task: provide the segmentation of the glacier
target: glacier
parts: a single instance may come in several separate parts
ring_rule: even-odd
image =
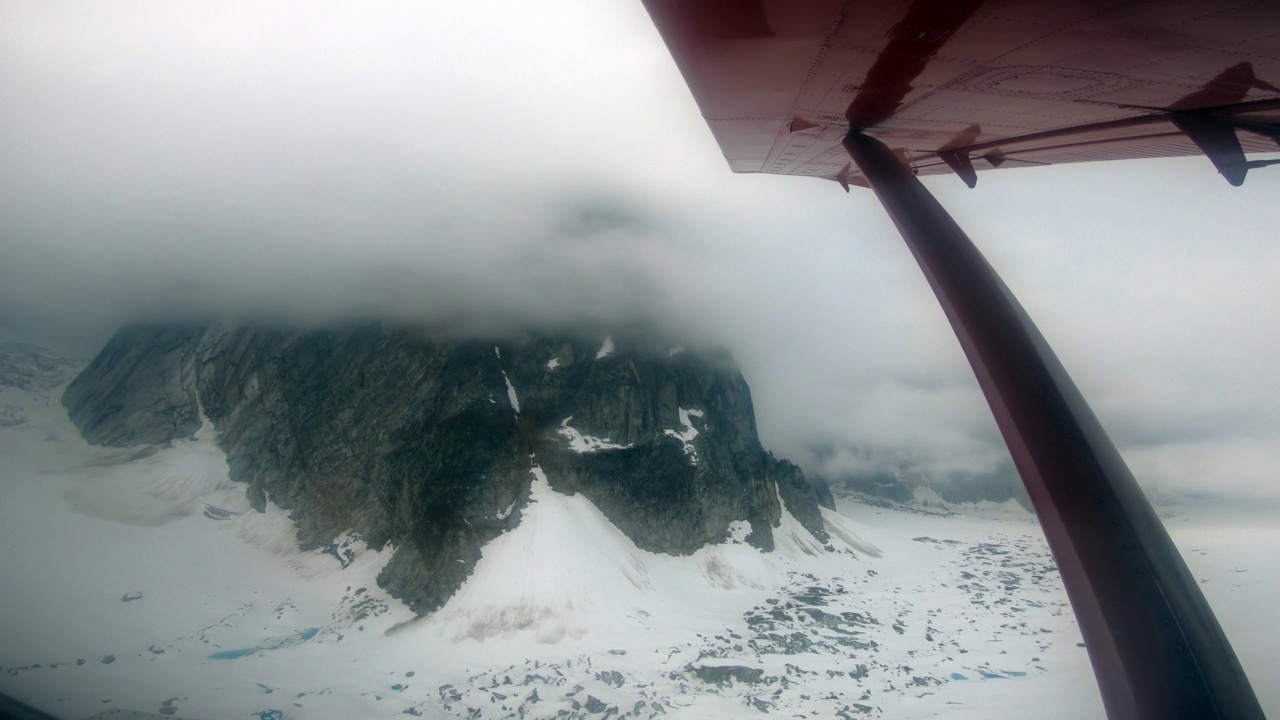
[[[114,707],[192,718],[264,716],[285,718],[386,717],[757,717],[765,714],[901,718],[1094,718],[1102,713],[1086,655],[1058,577],[1033,517],[1013,504],[947,508],[879,503],[846,494],[822,513],[831,541],[823,545],[784,509],[772,554],[747,545],[745,522],[722,541],[681,557],[640,550],[584,496],[557,493],[532,458],[532,496],[517,525],[486,545],[476,569],[447,604],[421,617],[379,589],[374,579],[391,554],[367,549],[358,537],[341,537],[330,547],[300,552],[289,515],[271,504],[256,512],[228,475],[226,459],[207,420],[193,436],[144,452],[86,445],[56,400],[60,388],[38,391],[0,388],[0,403],[19,408],[28,421],[0,429],[0,571],[7,580],[0,586],[0,690],[65,718],[84,718]],[[1266,514],[1228,515],[1185,507],[1164,510],[1170,531],[1181,543],[1250,672],[1259,680],[1278,671],[1269,598],[1280,582],[1280,533]],[[1278,691],[1258,682],[1265,707],[1280,708]]]

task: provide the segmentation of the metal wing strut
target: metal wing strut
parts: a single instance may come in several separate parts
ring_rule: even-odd
[[[971,241],[902,161],[880,141],[855,131],[843,143],[897,226],[938,298],[975,373],[1031,499],[1058,566],[1083,635],[1109,717],[1160,720],[1212,718],[1255,719],[1264,717],[1247,677],[1188,568],[1112,442],[1035,325]]]

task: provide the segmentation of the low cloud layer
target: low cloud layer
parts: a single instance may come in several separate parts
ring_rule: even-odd
[[[463,332],[496,332],[516,325],[652,321],[733,349],[753,389],[763,438],[772,450],[832,476],[906,464],[934,477],[1008,473],[1008,457],[952,334],[906,249],[869,191],[845,195],[831,182],[730,174],[640,3],[606,4],[573,1],[532,9],[506,4],[385,4],[373,10],[334,3],[285,3],[233,12],[162,4],[8,3],[0,12],[0,84],[7,106],[0,135],[0,336],[35,340],[89,355],[124,321],[221,317],[319,323],[367,317],[431,323]],[[1273,357],[1280,346],[1280,245],[1275,240],[1280,170],[1256,170],[1242,189],[1231,188],[1200,158],[983,173],[973,192],[949,176],[928,181],[1035,317],[1145,485],[1156,492],[1280,496],[1280,382]]]

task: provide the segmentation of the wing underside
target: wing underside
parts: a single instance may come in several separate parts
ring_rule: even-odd
[[[1189,0],[1138,2],[971,0],[860,1],[849,0],[645,0],[648,7],[733,171],[829,178],[856,185],[864,184],[840,143],[851,127],[876,137],[897,152],[917,174],[956,173],[972,185],[979,170],[1087,161],[1205,154],[1236,185],[1250,166],[1244,154],[1280,150],[1280,3]]]

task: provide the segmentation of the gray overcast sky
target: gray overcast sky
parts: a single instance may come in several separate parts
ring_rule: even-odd
[[[731,174],[640,2],[212,2],[7,0],[0,11],[0,338],[30,338],[90,355],[122,321],[197,316],[270,317],[312,322],[361,316],[441,322],[466,330],[501,328],[513,322],[653,318],[730,346],[754,389],[763,439],[776,453],[832,473],[905,461],[936,474],[998,471],[1007,457],[949,327],[895,231],[869,191],[844,195],[833,182]],[[947,176],[928,183],[984,250],[1049,338],[1147,488],[1280,497],[1280,321],[1279,168],[1252,172],[1244,188],[1230,188],[1202,158],[982,173],[976,191]],[[821,464],[812,450],[823,445],[837,450]]]

